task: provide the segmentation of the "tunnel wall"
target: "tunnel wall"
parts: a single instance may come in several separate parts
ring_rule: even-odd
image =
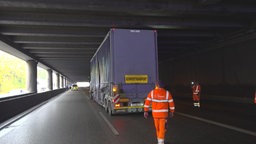
[[[178,97],[187,94],[191,93],[191,82],[197,81],[201,84],[202,88],[202,98],[213,96],[217,99],[221,100],[224,97],[228,99],[231,98],[247,99],[252,102],[254,97],[254,94],[256,86],[256,56],[256,42],[252,40],[241,43],[238,43],[215,49],[206,52],[202,52],[177,59],[172,60],[163,62],[159,64],[159,75],[160,79],[167,89],[169,89]]]
[[[65,89],[57,89],[59,90],[55,90],[41,93],[32,94],[21,96],[5,98],[0,99],[0,123],[1,123],[23,112],[45,101],[53,97],[58,95],[58,94],[62,93],[67,90]]]

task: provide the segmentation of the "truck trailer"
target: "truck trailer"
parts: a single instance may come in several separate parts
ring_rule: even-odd
[[[90,61],[90,98],[97,102],[100,105],[111,115],[119,113],[128,113],[143,112],[143,105],[148,93],[154,88],[155,84],[158,80],[158,66],[157,43],[157,32],[154,30],[120,29],[111,29],[108,33]]]

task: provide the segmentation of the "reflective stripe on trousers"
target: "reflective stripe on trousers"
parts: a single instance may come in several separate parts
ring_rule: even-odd
[[[156,132],[157,137],[158,141],[159,144],[164,143],[166,129],[165,127],[166,123],[166,119],[158,118],[154,118],[154,121]]]

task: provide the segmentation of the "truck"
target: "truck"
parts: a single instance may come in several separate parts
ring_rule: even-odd
[[[120,113],[134,113],[143,112],[144,102],[148,94],[155,86],[155,84],[158,80],[158,66],[157,43],[157,30],[129,29],[116,29],[112,28],[105,37],[103,41],[93,56],[90,61],[90,98],[95,101],[104,108],[109,115],[112,115]]]

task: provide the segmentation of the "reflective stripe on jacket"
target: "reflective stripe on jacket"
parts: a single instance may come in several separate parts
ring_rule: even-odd
[[[194,85],[192,88],[193,94],[199,94],[201,89],[200,85]]]
[[[151,91],[148,95],[144,105],[144,111],[148,111],[149,109],[150,104],[152,103],[152,114],[154,118],[167,118],[169,110],[172,112],[174,112],[175,108],[173,99],[171,94],[166,90],[162,88],[158,88]]]

